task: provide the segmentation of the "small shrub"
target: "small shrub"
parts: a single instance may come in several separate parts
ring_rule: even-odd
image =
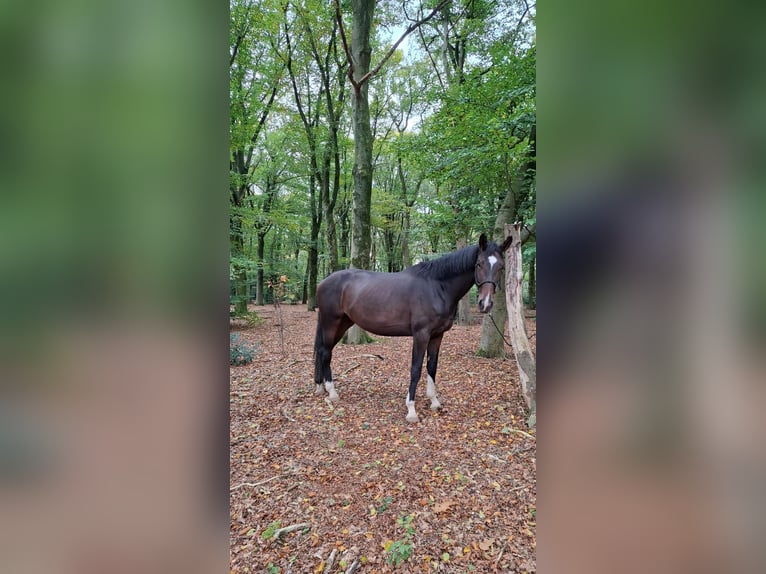
[[[415,529],[412,525],[414,514],[400,516],[397,520],[397,524],[405,530],[403,539],[392,542],[388,547],[386,551],[387,555],[386,559],[387,563],[394,566],[398,566],[409,559],[413,555],[414,545],[411,540],[415,533]]]
[[[240,366],[248,364],[254,360],[255,356],[259,353],[259,349],[240,340],[239,334],[233,333],[230,336],[230,364],[236,366]]]
[[[390,545],[387,554],[387,563],[394,566],[398,566],[409,559],[412,555],[413,551],[413,544],[407,540],[397,540]]]

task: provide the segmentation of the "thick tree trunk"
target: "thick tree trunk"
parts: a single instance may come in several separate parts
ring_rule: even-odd
[[[509,312],[509,337],[512,344],[518,370],[522,393],[529,410],[528,426],[534,427],[536,423],[536,363],[526,331],[522,293],[523,272],[522,268],[521,237],[521,224],[505,224],[506,237],[513,237],[512,242],[505,256],[506,272],[506,301]]]
[[[352,122],[354,134],[353,201],[351,265],[358,269],[370,269],[371,227],[372,151],[373,145],[368,98],[368,81],[355,88],[352,100]],[[369,40],[372,20],[375,4],[375,0],[352,0],[353,20],[351,50],[355,65],[354,77],[358,82],[369,71],[371,52]]]
[[[351,256],[351,267],[370,270],[371,230],[372,152],[373,142],[371,129],[368,96],[368,81],[354,87],[352,101],[352,123],[354,135],[353,200]],[[352,31],[351,52],[354,63],[354,80],[359,83],[369,70],[371,56],[370,37],[372,21],[375,6],[375,0],[352,0]],[[347,342],[351,344],[365,343],[371,340],[363,330],[355,325],[348,333]]]
[[[507,317],[507,313],[505,297],[505,283],[502,279],[493,298],[494,305],[490,313],[491,317],[486,315],[483,321],[479,349],[480,356],[501,358],[506,356],[503,338],[501,334],[504,330]],[[493,240],[501,244],[505,238],[504,226],[508,223],[512,223],[516,212],[516,202],[513,189],[509,187],[503,202],[497,214],[493,230]]]

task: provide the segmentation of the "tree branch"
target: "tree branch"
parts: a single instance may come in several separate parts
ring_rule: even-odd
[[[354,74],[355,68],[353,58],[348,44],[340,10],[339,0],[334,0],[336,18],[338,25],[343,46],[349,66],[347,74],[350,81],[355,89],[355,92],[358,93],[361,84],[356,82],[354,79]]]
[[[450,0],[441,0],[437,6],[423,19],[415,22],[409,26],[392,46],[377,66],[362,77],[359,81],[359,85],[363,84],[367,80],[378,73],[382,67],[395,51],[399,45],[410,33],[424,24],[433,18]],[[337,5],[338,0],[335,0]]]
[[[536,222],[530,226],[525,225],[521,231],[520,235],[521,243],[523,244],[527,242],[531,237],[536,237]]]

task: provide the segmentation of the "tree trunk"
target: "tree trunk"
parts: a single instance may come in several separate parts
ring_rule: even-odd
[[[529,303],[528,306],[529,309],[536,309],[536,256],[532,256],[529,266],[528,300]]]
[[[340,243],[339,247],[341,260],[347,261],[349,257],[349,237],[350,229],[349,225],[348,208],[347,199],[342,204],[342,208],[339,214],[339,220],[341,232],[340,233]]]
[[[536,366],[530,343],[526,332],[522,294],[523,272],[522,268],[521,237],[521,223],[511,225],[506,223],[505,228],[506,237],[513,237],[512,242],[506,254],[506,301],[509,312],[508,332],[513,348],[520,379],[522,394],[529,410],[528,427],[534,427],[536,423]]]
[[[410,217],[410,210],[409,206],[405,206],[403,217],[402,234],[402,259],[403,269],[412,266],[412,259],[409,248]]]
[[[409,249],[410,217],[410,211],[414,204],[415,200],[408,197],[408,192],[402,166],[402,159],[400,155],[397,159],[397,166],[401,189],[402,191],[401,196],[403,204],[401,240],[401,250],[403,269],[412,266],[412,260]],[[420,184],[419,182],[413,195],[417,195]]]
[[[321,225],[321,218],[318,199],[316,193],[316,184],[314,176],[310,177],[310,200],[311,222],[310,239],[308,253],[307,276],[308,274],[307,289],[307,299],[306,304],[309,311],[316,310],[316,290],[318,279],[318,244]]]
[[[235,314],[241,315],[247,312],[248,293],[247,274],[246,268],[241,267],[235,271],[234,285],[235,289]],[[238,214],[233,214],[230,219],[230,229],[232,245],[232,252],[244,255],[244,236],[242,226],[242,217]]]
[[[361,269],[370,269],[371,231],[372,152],[373,142],[371,130],[368,96],[368,81],[354,86],[352,101],[352,123],[354,135],[353,200],[351,255],[351,267]],[[354,80],[359,83],[369,70],[371,56],[370,37],[372,21],[375,6],[375,0],[352,0],[352,28],[351,53],[354,63]],[[349,331],[347,342],[351,344],[365,343],[371,340],[363,330],[356,325]]]
[[[256,305],[264,305],[264,272],[265,240],[265,233],[259,232],[257,235],[257,263],[256,294],[255,300]]]
[[[506,354],[503,340],[501,334],[504,330],[507,317],[507,312],[505,298],[505,283],[502,277],[494,297],[494,305],[489,316],[484,316],[479,348],[479,354],[485,357],[504,358]],[[513,189],[509,187],[503,202],[497,214],[493,230],[493,240],[501,244],[505,237],[504,224],[512,223],[516,212],[516,203]]]
[[[469,325],[471,320],[470,301],[470,290],[458,303],[457,318],[457,325]],[[459,237],[457,240],[457,248],[460,249],[467,246],[467,240],[463,237]]]

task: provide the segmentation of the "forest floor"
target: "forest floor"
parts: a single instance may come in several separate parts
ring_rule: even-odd
[[[407,424],[405,398],[409,378],[411,338],[376,337],[373,344],[361,346],[337,345],[331,364],[340,400],[334,404],[314,394],[312,352],[317,315],[302,306],[252,307],[264,320],[260,326],[235,328],[241,340],[259,350],[252,364],[231,368],[230,407],[230,515],[231,573],[269,573],[498,572],[536,572],[536,439],[528,432],[514,359],[486,359],[475,356],[482,325],[455,326],[443,337],[436,385],[443,410],[433,413],[425,393],[425,375],[417,389],[416,406],[421,422]],[[529,336],[535,333],[535,319],[526,319]]]

